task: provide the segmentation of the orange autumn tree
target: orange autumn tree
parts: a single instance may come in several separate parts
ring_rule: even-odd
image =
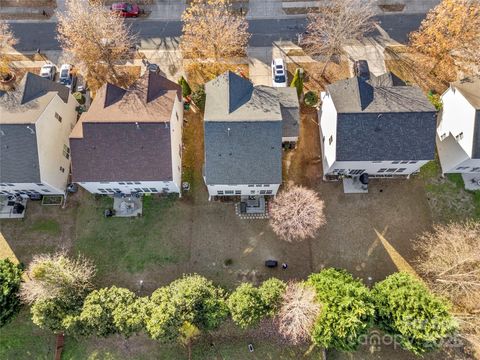
[[[429,70],[431,75],[446,83],[456,80],[460,75],[465,76],[473,72],[480,62],[480,0],[443,0],[439,5],[430,11],[418,30],[410,35],[410,50],[424,56],[418,60]]]

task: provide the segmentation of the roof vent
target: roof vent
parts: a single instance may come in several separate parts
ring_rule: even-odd
[[[139,123],[137,122],[135,122],[136,128],[139,129],[140,129]]]
[[[227,133],[229,137],[230,135],[230,133],[231,129],[229,128],[227,128]]]
[[[30,130],[31,134],[35,134],[35,132],[30,126],[26,126],[27,129]]]

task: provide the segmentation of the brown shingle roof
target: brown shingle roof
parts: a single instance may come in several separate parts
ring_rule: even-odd
[[[170,127],[169,123],[174,106],[175,98],[181,99],[181,87],[158,74],[147,72],[134,85],[126,90],[111,84],[107,84],[100,89],[88,111],[84,113],[70,135],[73,181],[78,182],[123,181],[172,181],[172,169]]]

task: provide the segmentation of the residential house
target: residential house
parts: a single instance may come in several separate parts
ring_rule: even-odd
[[[437,145],[438,153],[443,173],[468,173],[480,175],[480,77],[473,77],[452,83],[449,88],[442,96],[443,107],[440,118],[437,130]]]
[[[69,135],[77,120],[76,108],[78,104],[65,86],[31,73],[27,73],[17,89],[13,92],[4,93],[0,94],[0,194],[20,194],[27,195],[39,193],[45,195],[65,193],[70,171],[70,156]]]
[[[264,86],[254,86],[250,81],[231,72],[227,72],[206,84],[206,104],[204,118],[205,162],[204,169],[204,178],[210,196],[275,195],[282,181],[282,141],[296,141],[298,137],[298,101],[295,88],[280,89]]]
[[[321,142],[323,161],[324,178],[333,180],[345,175],[355,177],[365,173],[372,177],[408,177],[412,174],[419,171],[420,167],[435,157],[436,110],[418,87],[407,86],[392,74],[385,74],[377,77],[373,76],[369,81],[356,77],[340,81],[328,86],[325,92],[321,93],[322,106],[320,119]]]
[[[181,193],[181,176],[183,105],[181,89],[179,85],[154,72],[148,71],[130,87],[126,89],[107,83],[97,93],[88,111],[82,115],[79,122],[70,135],[72,158],[72,170],[73,180],[88,191],[95,194],[134,193]]]

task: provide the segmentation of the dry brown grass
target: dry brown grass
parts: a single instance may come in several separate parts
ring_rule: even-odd
[[[217,76],[227,71],[235,72],[238,74],[242,74],[248,78],[249,74],[248,68],[248,64],[238,64],[216,63],[192,63],[184,65],[184,68],[187,75],[187,79],[190,85],[190,86],[194,86],[201,85],[213,79]]]
[[[56,0],[0,0],[0,7],[52,7],[56,7]]]
[[[296,69],[300,67],[304,69],[305,73],[304,84],[304,90],[308,91],[312,90],[317,92],[325,90],[326,85],[333,83],[336,81],[349,78],[350,74],[348,62],[342,60],[337,63],[335,62],[330,62],[327,67],[323,76],[320,75],[324,66],[324,62],[298,63],[287,63],[287,69],[289,73],[289,78],[293,78]]]

